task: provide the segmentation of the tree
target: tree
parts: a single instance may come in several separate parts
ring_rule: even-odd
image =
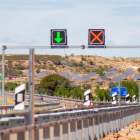
[[[73,57],[74,55],[72,52],[71,56]]]
[[[99,89],[97,92],[98,97],[102,102],[105,97],[105,100],[108,100],[106,99],[110,100],[111,99],[110,90],[108,89]]]
[[[126,87],[127,89],[127,94],[129,94],[130,100],[132,100],[132,96],[135,95],[136,95],[136,98],[138,98],[138,84],[137,83],[132,81],[133,82],[127,81],[122,81],[121,83],[122,87]]]
[[[48,75],[42,78],[42,80],[40,82],[41,85],[44,89],[45,90],[49,89],[53,91],[53,92],[57,89],[59,88],[57,87],[64,86],[68,87],[69,82],[70,84],[69,79],[66,78],[57,74],[51,74],[49,75]]]
[[[62,87],[60,87],[57,91],[56,93],[55,91],[55,95],[62,97],[62,96],[67,97],[69,98],[70,96],[70,92],[66,89],[68,88]]]
[[[98,86],[94,86],[96,87],[95,91],[96,95],[99,89],[99,85],[96,85]]]
[[[98,69],[97,73],[101,76],[104,75],[103,70],[102,69]]]
[[[80,99],[84,99],[84,92],[86,91],[80,88],[74,88],[74,89],[70,91],[70,94],[73,98],[78,99],[79,98]]]
[[[5,84],[5,89],[7,90],[14,91],[16,87],[20,86],[16,83],[13,83],[9,82]]]

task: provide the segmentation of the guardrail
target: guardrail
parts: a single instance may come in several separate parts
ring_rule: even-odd
[[[51,98],[49,99],[53,101],[54,100],[65,100],[79,102],[84,102],[84,100],[74,99],[61,97],[48,95],[42,95],[41,93],[42,96],[46,98]],[[113,102],[111,101],[97,101],[95,98],[95,101],[91,101],[94,103],[99,104],[110,104]],[[125,104],[125,101],[121,101],[121,104]],[[132,103],[134,102],[130,102],[130,104],[135,104],[139,102]],[[13,92],[14,94],[14,91],[9,91],[5,90],[8,92]],[[26,95],[29,95],[29,93],[26,93]],[[118,100],[116,103],[118,104]],[[36,93],[35,95],[37,95]]]
[[[36,104],[34,105],[35,107],[36,112],[38,110],[50,109],[49,108],[57,107],[61,104],[59,103],[50,103],[46,104]],[[26,104],[25,107],[26,108],[22,111],[15,110],[17,111],[14,110],[14,105],[5,105],[7,114],[10,113],[26,112],[30,111],[29,110],[29,105]],[[0,108],[0,114],[3,114],[3,109],[5,107],[1,105]]]
[[[71,140],[80,140],[84,139],[86,140],[90,140],[102,138],[111,132],[116,132],[120,130],[124,127],[131,123],[135,120],[140,119],[140,105],[130,105],[132,106],[113,107],[102,108],[90,109],[79,110],[64,112],[45,114],[34,115],[35,119],[35,124],[33,125],[28,125],[28,118],[23,117],[3,118],[0,119],[0,136],[1,140],[8,140],[12,139],[12,137],[16,140],[24,140],[28,138],[29,138],[29,131],[34,129],[34,139],[37,140],[52,140],[56,139]]]

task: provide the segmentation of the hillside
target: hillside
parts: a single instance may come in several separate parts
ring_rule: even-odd
[[[49,71],[53,73],[53,72],[57,72],[66,71],[74,73],[75,72],[86,73],[90,71],[92,71],[96,69],[103,68],[104,68],[106,72],[108,68],[116,68],[121,72],[122,72],[127,68],[134,68],[136,71],[140,66],[140,59],[124,58],[117,58],[115,57],[111,58],[96,56],[87,55],[89,56],[79,55],[76,56],[76,55],[70,54],[72,55],[60,55],[35,55],[35,70],[40,69],[40,71],[48,70]],[[14,70],[20,70],[19,74],[25,74],[29,69],[29,55],[5,55],[5,63],[6,75],[8,76],[10,74],[14,74],[14,72],[12,72],[12,68]],[[2,57],[0,54],[0,61]],[[9,71],[8,75],[7,74],[7,73],[8,69]]]
[[[140,59],[128,58],[115,58],[117,57],[109,58],[105,57],[88,55],[88,56],[70,54],[72,55],[35,55],[35,75],[40,72],[47,71],[51,73],[69,72],[69,74],[78,73],[82,75],[87,74],[90,72],[97,72],[97,73],[93,79],[89,81],[85,81],[78,83],[77,81],[78,84],[85,83],[90,84],[93,86],[93,90],[95,85],[100,84],[93,81],[94,80],[100,75],[104,75],[107,71],[108,73],[108,68],[115,68],[118,70],[118,74],[122,74],[127,68],[131,68],[135,71],[134,75],[138,74],[138,69],[140,66]],[[29,55],[5,55],[5,76],[7,79],[10,74],[14,77],[12,78],[21,79],[22,76],[22,78],[27,79],[27,83],[29,81],[29,77],[24,75],[29,71]],[[40,82],[41,78],[37,77],[35,78],[36,84]],[[109,81],[105,82],[104,87],[108,86]],[[2,57],[0,54],[0,61]]]

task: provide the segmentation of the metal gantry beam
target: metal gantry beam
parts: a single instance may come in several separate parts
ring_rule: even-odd
[[[51,46],[6,46],[6,49],[33,49],[31,48],[38,49],[77,49],[82,48],[82,45],[72,45],[68,46],[68,45],[63,47],[59,47],[59,46],[51,48]],[[105,48],[114,48],[116,49],[119,48],[117,49],[124,48],[122,49],[127,48],[140,48],[140,45],[128,46],[130,45],[126,46],[128,45],[124,46],[105,46]],[[99,45],[94,47],[97,49],[98,49],[98,46],[100,50],[101,45]],[[88,47],[89,46],[85,46],[86,50]],[[94,48],[93,46],[92,48]],[[91,49],[90,47],[89,49]]]

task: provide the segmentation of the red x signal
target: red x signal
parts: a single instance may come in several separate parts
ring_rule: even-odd
[[[99,39],[99,36],[104,32],[101,31],[97,36],[93,31],[90,32],[95,38],[89,42],[92,43],[97,39],[100,43],[103,43],[102,40]]]
[[[11,76],[9,76],[9,78],[11,81],[13,77]]]
[[[97,45],[105,45],[105,29],[89,29],[88,35],[89,37],[88,41],[88,45],[92,45],[90,46],[94,45],[92,46]]]

